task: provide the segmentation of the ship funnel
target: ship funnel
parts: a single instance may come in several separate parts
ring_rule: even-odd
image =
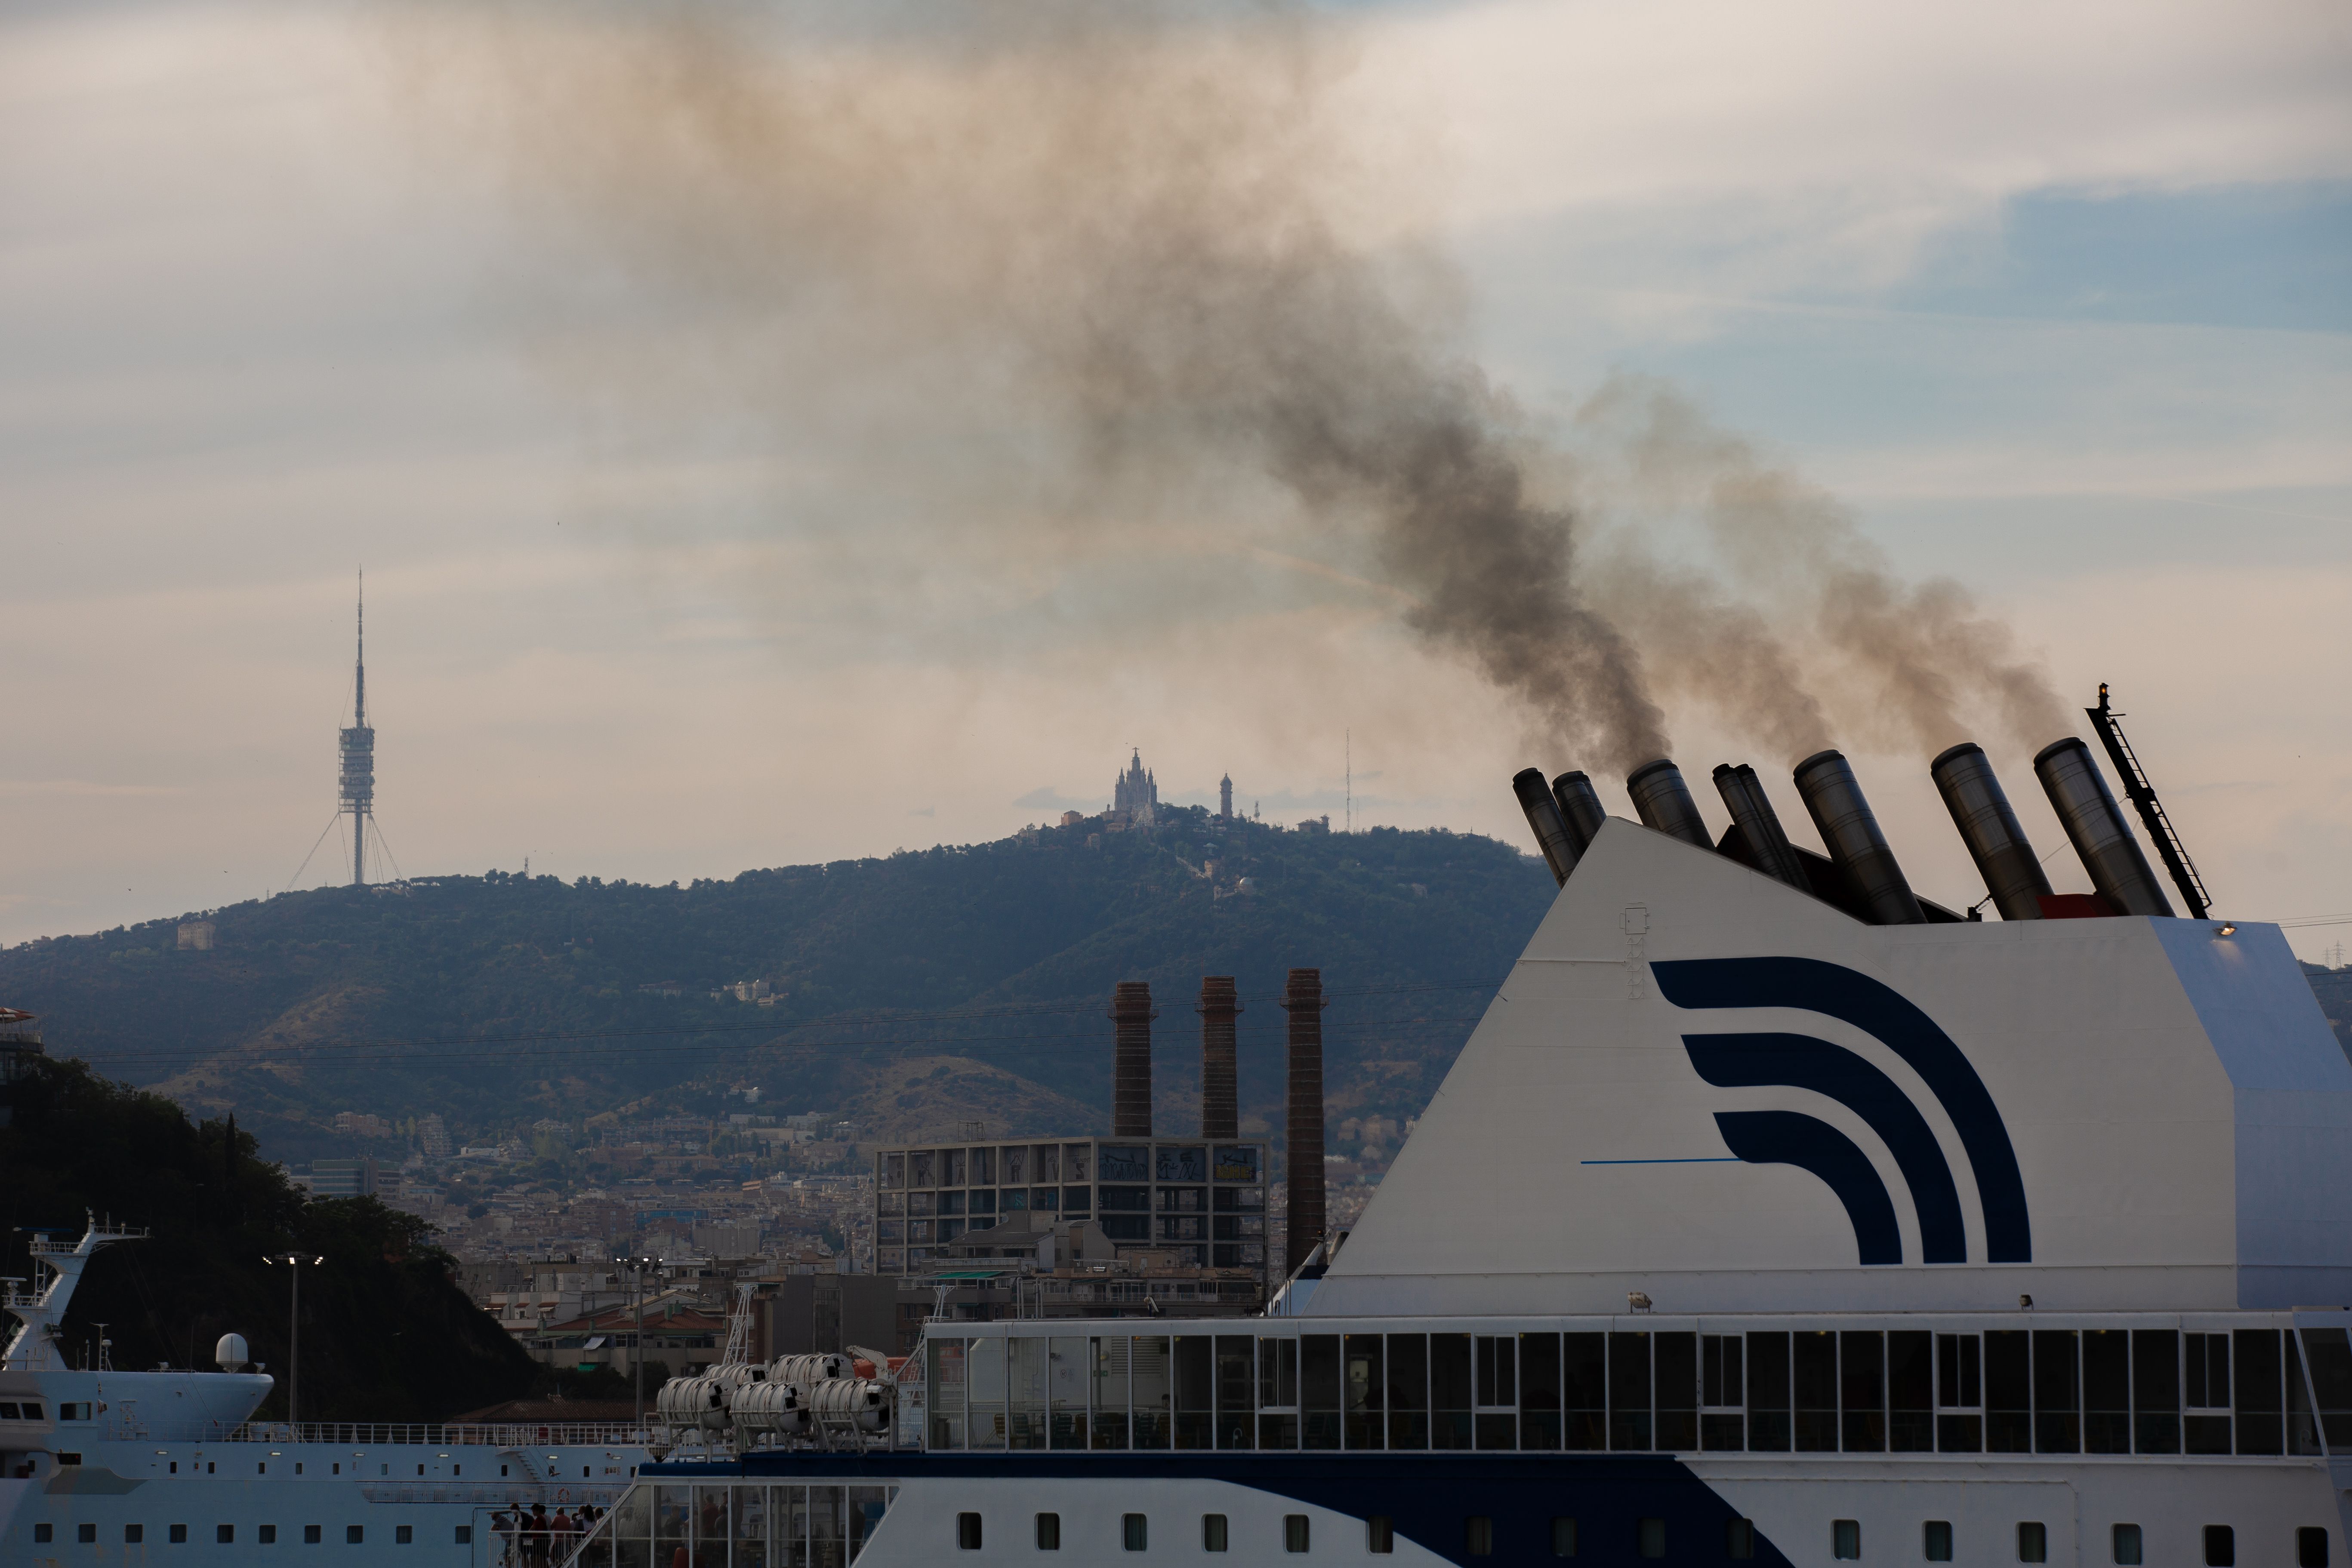
[[[1286,1140],[1288,1209],[1285,1276],[1297,1273],[1326,1233],[1325,1159],[1321,1012],[1326,1004],[1318,968],[1290,969],[1282,1004],[1288,1015],[1288,1071]]]
[[[1580,848],[1568,828],[1559,806],[1538,768],[1527,768],[1515,775],[1512,784],[1545,860],[1559,885],[1564,885],[1580,857]]]
[[[1941,752],[1931,763],[1930,773],[2002,920],[2011,921],[2042,919],[2041,898],[2051,894],[2051,887],[1981,747],[1967,742]]]
[[[1114,1078],[1113,1131],[1115,1137],[1151,1137],[1151,1021],[1155,1016],[1147,982],[1118,982],[1109,1013],[1116,1025]]]
[[[1759,869],[1791,887],[1810,893],[1812,888],[1794,848],[1790,844],[1752,766],[1723,764],[1714,769],[1712,777]]]
[[[1876,924],[1924,923],[1926,917],[1876,822],[1850,764],[1840,752],[1829,749],[1806,759],[1794,769],[1794,783],[1832,858],[1852,883]]]
[[[1572,771],[1558,775],[1552,782],[1552,795],[1580,855],[1590,846],[1606,819],[1606,813],[1587,773]]]
[[[2171,917],[2175,913],[2117,806],[2084,742],[2069,736],[2043,749],[2034,759],[2034,769],[2095,888],[2118,912],[2130,915]]]
[[[1641,821],[1648,827],[1703,848],[1714,848],[1714,841],[1677,767],[1670,760],[1662,758],[1643,765],[1628,776],[1626,785]]]
[[[1233,976],[1203,976],[1198,1005],[1202,1034],[1201,1135],[1204,1140],[1234,1140],[1238,1138],[1236,1016],[1241,1009]]]

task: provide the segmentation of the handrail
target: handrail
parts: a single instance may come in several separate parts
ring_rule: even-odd
[[[622,1422],[512,1422],[444,1424],[406,1424],[248,1422],[232,1430],[223,1441],[280,1444],[461,1446],[523,1449],[544,1447],[645,1447],[647,1430]]]

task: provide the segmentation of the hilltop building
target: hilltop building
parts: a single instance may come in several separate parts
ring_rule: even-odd
[[[1219,818],[1230,824],[1234,819],[1234,788],[1229,773],[1221,778]]]
[[[1152,826],[1160,802],[1155,777],[1141,764],[1139,749],[1133,752],[1129,769],[1116,777],[1112,811],[1122,816],[1132,826]]]

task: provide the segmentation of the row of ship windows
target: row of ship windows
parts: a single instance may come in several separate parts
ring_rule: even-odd
[[[2121,1568],[2138,1568],[2145,1563],[2143,1530],[2137,1523],[2116,1523],[2110,1530],[2111,1560]],[[2210,1524],[2200,1531],[2206,1568],[2237,1568],[2234,1527]],[[2016,1562],[2028,1564],[2047,1563],[2049,1546],[2047,1524],[2022,1521],[2016,1525]],[[2296,1531],[2296,1568],[2329,1568],[2328,1531],[2323,1527],[2301,1527]],[[1666,1525],[1662,1518],[1635,1520],[1631,1543],[1638,1559],[1662,1560],[1666,1554]],[[1922,1558],[1930,1563],[1954,1562],[1955,1531],[1949,1521],[1928,1521],[1922,1525]],[[1496,1537],[1493,1517],[1472,1515],[1463,1519],[1462,1554],[1475,1557],[1494,1555]],[[1860,1561],[1863,1555],[1860,1521],[1836,1519],[1831,1522],[1832,1556],[1837,1561]],[[1734,1518],[1726,1523],[1725,1557],[1735,1562],[1755,1558],[1757,1533],[1752,1521]],[[1580,1535],[1577,1519],[1555,1516],[1549,1522],[1549,1548],[1554,1558],[1574,1558],[1579,1554]],[[1282,1517],[1282,1549],[1288,1553],[1308,1553],[1312,1544],[1310,1516],[1296,1514]],[[1201,1516],[1202,1551],[1213,1553],[1227,1552],[1231,1537],[1229,1516],[1214,1512]],[[1039,1552],[1059,1552],[1063,1542],[1061,1515],[1042,1511],[1034,1516],[1034,1542]],[[1150,1518],[1145,1513],[1121,1515],[1120,1543],[1129,1552],[1150,1550]],[[1393,1552],[1394,1522],[1383,1515],[1366,1520],[1366,1551],[1375,1556]],[[982,1514],[969,1510],[957,1515],[957,1546],[963,1551],[982,1551],[985,1537]]]
[[[277,1544],[280,1537],[277,1524],[264,1524],[254,1527],[253,1542],[262,1545]],[[125,1523],[121,1541],[128,1545],[145,1544],[144,1523]],[[167,1543],[183,1544],[190,1541],[189,1526],[182,1522],[165,1526]],[[97,1544],[99,1526],[94,1522],[82,1522],[76,1526],[78,1544]],[[220,1524],[214,1527],[215,1544],[235,1544],[238,1538],[236,1525]],[[54,1543],[54,1524],[40,1521],[33,1525],[35,1544]],[[303,1544],[322,1544],[325,1539],[324,1527],[313,1524],[301,1526]],[[415,1526],[404,1524],[393,1527],[394,1544],[415,1544]],[[344,1527],[343,1541],[349,1544],[364,1544],[366,1526],[354,1524]],[[454,1545],[470,1545],[472,1527],[467,1523],[454,1526]]]
[[[2203,1333],[2173,1330],[1832,1331],[1705,1334],[1690,1331],[1564,1333],[934,1337],[929,1338],[927,1446],[976,1449],[1469,1449],[2318,1456],[2328,1446],[2352,1452],[2352,1350],[2344,1329]]]

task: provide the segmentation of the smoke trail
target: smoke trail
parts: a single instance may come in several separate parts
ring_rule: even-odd
[[[1748,442],[1712,426],[1685,399],[1656,383],[1623,377],[1597,394],[1583,414],[1626,458],[1635,484],[1654,502],[1687,508],[1700,516],[1724,574],[1750,614],[1769,618],[1782,629],[1775,637],[1757,627],[1756,676],[1743,689],[1758,705],[1754,731],[1763,740],[1780,738],[1790,759],[1829,742],[1822,693],[1832,699],[1838,731],[1869,742],[1933,752],[1969,737],[1970,714],[1982,714],[2017,744],[2037,746],[2071,731],[2070,717],[2038,667],[2017,656],[2009,626],[1979,612],[1964,587],[1946,578],[1905,584],[1834,499],[1762,458]],[[1809,638],[1822,650],[1809,682],[1794,679],[1790,638]],[[1676,605],[1680,622],[1706,624],[1724,616],[1722,607]],[[1643,587],[1631,581],[1611,603],[1641,603]]]
[[[1114,498],[1201,484],[1211,470],[1263,474],[1308,525],[1409,596],[1408,626],[1519,700],[1559,754],[1622,770],[1669,750],[1657,689],[1711,701],[1742,731],[1792,754],[1823,742],[1830,725],[1812,690],[1861,686],[1927,741],[1989,680],[2016,717],[2041,723],[2034,677],[2016,666],[1980,679],[1951,662],[1999,657],[2004,635],[1943,584],[1906,590],[1874,563],[1838,514],[1664,399],[1653,399],[1635,443],[1643,483],[1697,497],[1721,563],[1669,569],[1603,517],[1601,499],[1537,491],[1540,438],[1469,360],[1446,275],[1378,215],[1411,196],[1370,168],[1332,97],[1349,65],[1344,30],[1281,7],[1212,14],[1043,3],[941,13],[805,6],[762,14],[705,4],[625,12],[531,5],[401,13],[400,43],[423,101],[513,170],[520,196],[588,229],[597,261],[688,321],[722,387],[786,426],[848,425],[888,449],[887,466],[992,531],[1106,528]],[[1791,614],[1842,668],[1812,670],[1796,649]],[[1792,553],[1814,569],[1811,603],[1787,581]]]

